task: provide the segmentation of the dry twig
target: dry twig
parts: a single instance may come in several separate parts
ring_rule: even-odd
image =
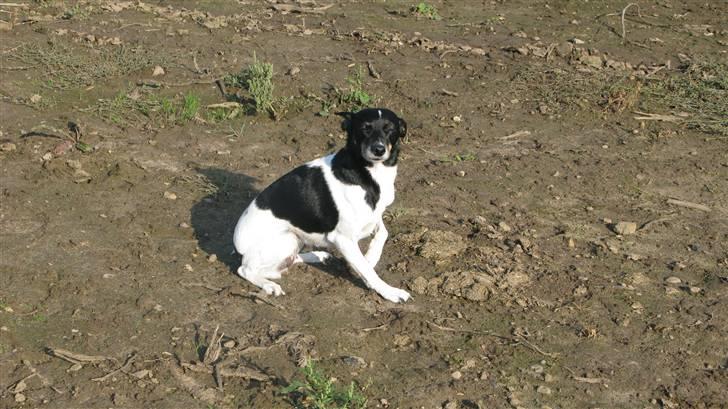
[[[441,330],[451,332],[459,332],[493,337],[513,342],[515,346],[521,344],[536,352],[548,357],[553,358],[557,357],[557,354],[545,352],[540,348],[524,338],[523,336],[516,336],[514,337],[501,335],[487,331],[482,331],[452,328],[439,325],[433,322],[427,321],[427,323]]]

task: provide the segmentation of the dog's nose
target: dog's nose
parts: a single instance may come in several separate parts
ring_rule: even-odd
[[[373,145],[371,149],[373,154],[378,157],[380,157],[384,155],[386,151],[386,147],[382,144],[378,143]]]

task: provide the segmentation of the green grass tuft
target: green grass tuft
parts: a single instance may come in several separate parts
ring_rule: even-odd
[[[416,15],[428,18],[432,20],[440,20],[441,17],[434,6],[425,2],[419,2],[417,5],[413,6],[411,10]]]
[[[349,85],[349,90],[345,93],[340,93],[339,98],[341,103],[348,105],[351,110],[358,110],[367,106],[368,106],[373,99],[363,88],[363,72],[361,67],[357,65],[357,68],[352,75],[347,77],[347,81]]]
[[[294,381],[280,392],[292,396],[293,402],[296,408],[305,409],[358,409],[365,408],[367,404],[367,399],[363,394],[361,390],[356,383],[352,381],[346,388],[339,388],[335,383],[334,379],[326,375],[315,365],[313,361],[308,360],[302,370],[305,381]]]

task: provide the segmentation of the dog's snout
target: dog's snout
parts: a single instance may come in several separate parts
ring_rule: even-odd
[[[371,149],[373,154],[379,157],[383,156],[386,152],[386,148],[384,144],[380,143],[375,143],[377,144],[372,145]]]

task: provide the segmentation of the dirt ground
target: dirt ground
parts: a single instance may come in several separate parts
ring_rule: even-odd
[[[291,382],[304,380],[299,366],[310,359],[338,385],[359,384],[371,408],[720,408],[728,402],[728,23],[726,2],[661,0],[653,2],[582,1],[430,1],[436,13],[416,12],[413,1],[184,1],[116,2],[16,0],[0,3],[0,168],[0,408],[281,408],[310,405],[300,394],[281,392]],[[344,136],[334,112],[353,108],[346,96],[357,89],[373,99],[366,104],[391,108],[410,124],[400,161],[396,201],[384,216],[391,235],[377,270],[386,282],[409,289],[414,298],[402,306],[386,302],[353,277],[340,259],[323,267],[295,266],[283,278],[284,297],[269,298],[236,276],[231,234],[238,216],[259,190],[294,166],[342,147]],[[248,91],[229,86],[223,95],[217,83],[257,60],[273,63],[277,115],[251,112]]]

